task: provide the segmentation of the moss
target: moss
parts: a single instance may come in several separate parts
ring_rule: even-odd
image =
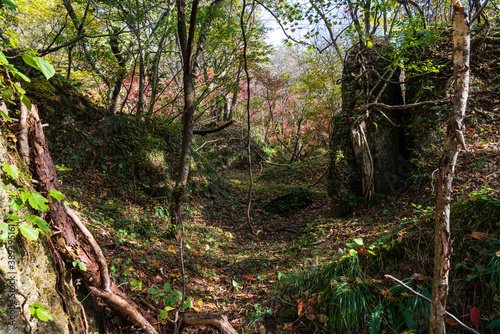
[[[0,280],[0,294],[4,292],[6,290],[7,286],[3,281],[4,280]],[[0,274],[3,278],[5,276],[5,272],[1,269],[0,270]]]

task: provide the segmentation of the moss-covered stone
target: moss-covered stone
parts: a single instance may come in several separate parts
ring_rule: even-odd
[[[0,272],[5,280],[17,290],[27,297],[26,301],[8,286],[4,285],[0,286],[0,303],[4,314],[0,319],[0,334],[6,334],[29,333],[28,327],[23,314],[27,317],[33,330],[40,333],[69,333],[68,319],[56,290],[57,279],[48,245],[42,239],[35,242],[26,241],[30,256],[30,262],[20,242],[20,236],[14,237],[0,242]],[[12,183],[5,183],[4,178],[0,178],[0,223],[4,223],[4,218],[10,211],[9,203],[11,199],[7,191],[17,191]],[[51,312],[54,320],[47,322],[43,322],[32,317],[28,308],[35,302],[39,303]],[[10,163],[8,155],[8,146],[2,129],[0,129],[0,164],[5,162]],[[24,307],[21,313],[21,307],[24,302]],[[13,156],[15,152],[10,152]]]

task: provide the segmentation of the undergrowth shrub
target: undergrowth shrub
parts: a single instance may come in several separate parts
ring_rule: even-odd
[[[360,259],[357,252],[351,250],[349,255],[341,256],[329,264],[294,272],[278,283],[277,293],[293,301],[298,296],[312,298],[317,297],[314,313],[326,315],[328,332],[335,333],[380,333],[391,328],[399,333],[410,330],[420,331],[427,328],[430,305],[413,295],[409,295],[405,289],[386,280],[377,280],[367,276],[362,268],[361,262],[373,261],[366,258]],[[415,283],[407,278],[406,283],[422,294],[431,297],[431,283],[426,281]]]

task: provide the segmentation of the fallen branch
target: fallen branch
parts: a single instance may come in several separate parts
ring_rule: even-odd
[[[101,298],[116,311],[117,311],[121,314],[127,314],[130,318],[126,319],[137,325],[147,333],[158,334],[154,327],[132,306],[122,298],[115,294],[111,292],[106,292],[93,287],[89,287],[94,295]]]
[[[361,107],[360,110],[366,110],[370,108],[374,108],[384,110],[391,110],[389,111],[398,110],[406,110],[414,108],[422,107],[428,105],[436,106],[445,102],[449,102],[446,100],[435,100],[431,101],[424,101],[416,103],[403,105],[389,105],[382,103],[369,103]]]
[[[405,288],[411,292],[415,295],[421,298],[430,303],[431,303],[431,300],[427,297],[419,293],[401,281],[390,275],[386,274],[385,277],[393,280],[399,284],[401,286]],[[447,311],[444,313],[454,320],[461,326],[465,329],[471,332],[476,334],[480,334],[480,333],[462,323],[459,319],[452,314]]]
[[[197,130],[193,131],[193,134],[204,136],[208,134],[218,132],[228,127],[234,123],[234,121],[232,120],[214,129],[206,130]]]
[[[239,334],[232,326],[225,315],[208,313],[195,313],[193,314],[185,314],[182,319],[181,327],[186,327],[204,325],[210,325],[216,327],[224,334]]]

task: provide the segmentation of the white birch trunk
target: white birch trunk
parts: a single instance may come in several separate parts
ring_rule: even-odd
[[[434,273],[430,323],[430,334],[445,334],[445,310],[448,291],[448,281],[450,265],[450,259],[452,251],[450,232],[450,208],[452,192],[452,184],[459,146],[466,149],[463,133],[463,120],[465,115],[469,86],[470,31],[466,13],[459,0],[453,0],[454,13],[453,20],[453,32],[454,50],[453,55],[454,77],[454,94],[453,107],[447,126],[447,135],[443,147],[443,151],[439,163],[439,169],[436,205]]]

